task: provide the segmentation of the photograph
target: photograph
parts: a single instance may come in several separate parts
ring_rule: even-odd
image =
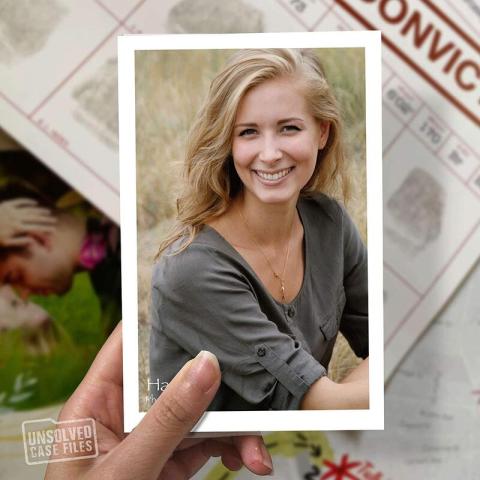
[[[59,404],[70,396],[84,376],[102,345],[121,319],[121,304],[120,232],[118,226],[26,150],[7,149],[0,152],[0,412],[24,411]]]
[[[220,387],[195,432],[321,429],[379,429],[383,424],[382,206],[376,200],[381,191],[380,65],[378,32],[312,33],[304,34],[180,35],[166,43],[163,36],[119,37],[120,164],[123,283],[125,428],[134,426],[185,364],[199,355],[208,362],[214,354],[223,373]]]

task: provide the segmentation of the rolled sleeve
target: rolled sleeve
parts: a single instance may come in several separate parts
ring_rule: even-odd
[[[172,257],[163,257],[154,269],[152,294],[153,308],[157,313],[152,318],[159,324],[157,329],[193,357],[201,350],[209,350],[217,356],[222,372],[222,382],[246,402],[259,408],[279,410],[297,409],[306,391],[317,379],[326,374],[325,368],[287,334],[280,331],[277,325],[263,313],[246,277],[241,272],[241,268],[231,264],[231,259],[223,258],[221,253],[211,250],[208,246],[192,244],[186,251]]]
[[[285,410],[298,409],[301,401],[306,392],[315,381],[326,374],[326,369],[310,356],[308,353],[298,348],[293,358],[288,364],[279,356],[267,344],[259,344],[255,346],[258,362],[280,383],[272,394],[270,409],[275,410]]]

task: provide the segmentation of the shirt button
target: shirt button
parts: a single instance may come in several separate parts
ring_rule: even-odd
[[[273,382],[271,383],[267,383],[269,384],[265,385],[264,389],[264,393],[267,393],[274,387],[275,383]]]
[[[293,306],[289,306],[287,310],[287,316],[291,318],[295,316],[295,308]]]
[[[259,347],[257,350],[257,355],[260,357],[264,357],[266,354],[266,349],[263,347]]]

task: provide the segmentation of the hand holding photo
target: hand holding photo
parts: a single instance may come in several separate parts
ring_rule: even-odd
[[[125,428],[134,427],[148,403],[161,396],[182,366],[204,349],[217,355],[223,380],[203,419],[197,425],[194,432],[274,430],[383,428],[381,206],[369,200],[381,194],[380,95],[379,35],[375,32],[203,36],[181,35],[165,44],[165,36],[119,38],[120,98],[120,132],[124,301],[125,339]],[[358,97],[347,104],[339,75],[335,89],[326,74],[323,59],[332,65],[343,57],[356,60],[349,68],[360,70]],[[342,348],[351,354],[348,366],[339,361],[335,378],[327,370]],[[174,171],[174,160],[181,164],[183,177],[154,174],[159,167]],[[368,239],[375,252],[368,259],[364,240],[368,216]],[[205,86],[203,104],[195,103],[195,94]],[[152,91],[159,113],[150,108]],[[349,107],[357,113],[346,123]],[[158,152],[164,158],[152,158],[152,151]],[[164,210],[163,217],[151,213],[158,210]],[[343,347],[336,341],[341,331]],[[201,70],[191,77],[194,65]],[[144,125],[145,114],[153,117]],[[352,150],[360,159],[351,159]]]

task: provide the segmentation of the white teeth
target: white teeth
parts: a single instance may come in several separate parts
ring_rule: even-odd
[[[275,173],[268,173],[256,170],[257,175],[261,178],[265,180],[272,181],[274,181],[284,177],[291,171],[291,168],[288,168]]]

